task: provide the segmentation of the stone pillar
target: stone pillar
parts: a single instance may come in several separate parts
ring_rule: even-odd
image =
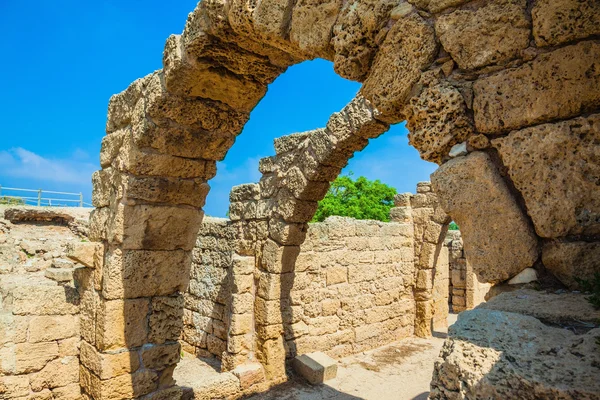
[[[187,100],[167,94],[162,81],[162,73],[158,72],[135,82],[124,92],[111,98],[107,126],[107,135],[102,142],[101,163],[103,169],[94,174],[93,202],[96,207],[91,217],[90,230],[91,240],[98,242],[93,283],[84,294],[82,310],[81,384],[86,394],[96,400],[164,396],[177,399],[178,389],[173,387],[172,373],[180,355],[179,337],[182,326],[183,304],[182,292],[188,287],[191,254],[203,216],[202,207],[209,188],[206,181],[215,175],[215,159],[221,158],[229,142],[217,138],[231,136],[240,122],[213,127],[212,135],[221,146],[207,147],[204,121],[228,111],[227,107],[214,102],[194,99]]]
[[[448,280],[448,263],[447,250],[444,256],[444,239],[447,229],[449,218],[438,204],[437,196],[433,193],[429,182],[419,182],[417,186],[417,194],[410,197],[410,204],[414,223],[415,241],[415,265],[416,269],[415,290],[416,311],[415,326],[415,335],[421,337],[427,337],[431,336],[434,323],[436,320],[436,327],[444,323],[444,319],[447,315],[447,296],[444,297],[443,286],[447,292]],[[439,289],[434,294],[434,286]]]

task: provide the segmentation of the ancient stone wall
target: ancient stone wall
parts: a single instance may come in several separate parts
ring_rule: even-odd
[[[43,208],[36,210],[22,207],[0,208],[0,399],[53,399],[80,400],[80,333],[89,321],[80,320],[81,289],[73,279],[83,268],[81,263],[90,262],[92,252],[85,252],[84,247],[95,247],[78,233],[87,229],[76,222],[76,217],[86,218],[85,213],[80,210]]]
[[[256,256],[258,271],[255,314],[256,354],[271,380],[285,379],[285,333],[275,311],[286,307],[281,283],[289,279],[316,205],[350,157],[393,124],[406,120],[411,144],[419,150],[423,158],[441,165],[431,179],[442,208],[461,226],[467,258],[484,283],[501,283],[530,267],[549,272],[570,288],[577,288],[575,277],[588,278],[600,269],[598,178],[600,83],[599,5],[596,1],[504,0],[422,0],[365,2],[361,0],[319,2],[279,0],[258,2],[203,0],[190,15],[182,34],[168,38],[163,57],[163,69],[134,82],[127,90],[111,98],[99,173],[94,174],[94,213],[89,235],[99,243],[96,279],[90,293],[95,336],[84,339],[106,363],[115,351],[129,356],[132,368],[108,379],[103,372],[83,368],[85,392],[99,400],[124,381],[133,383],[116,397],[179,396],[170,376],[179,356],[177,315],[183,312],[182,290],[187,287],[192,250],[201,224],[208,180],[216,174],[216,161],[223,158],[272,81],[289,66],[314,57],[332,60],[339,75],[364,82],[359,94],[349,105],[331,117],[325,128],[283,139],[275,146],[277,155],[261,162],[262,181],[247,196],[234,201],[243,213],[237,215],[238,234],[252,246],[243,257]],[[416,334],[427,335],[439,300],[425,289],[435,272],[441,249],[426,239],[418,254],[417,294]],[[413,206],[423,237],[444,228],[431,206]],[[125,321],[115,328],[106,321]]]

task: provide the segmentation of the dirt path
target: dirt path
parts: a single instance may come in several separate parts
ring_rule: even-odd
[[[427,400],[434,363],[438,356],[444,340],[445,333],[440,332],[430,339],[410,338],[373,350],[341,359],[338,364],[338,373],[336,379],[327,381],[325,385],[317,386],[312,386],[299,379],[291,381],[272,389],[268,392],[251,397],[252,400],[345,400],[354,399],[377,400]],[[456,315],[451,315],[449,323],[453,323],[456,319]]]

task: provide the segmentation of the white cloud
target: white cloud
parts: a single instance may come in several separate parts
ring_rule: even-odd
[[[70,159],[56,159],[46,158],[23,148],[20,147],[7,150],[0,151],[0,176],[30,180],[58,183],[86,185],[87,186],[91,184],[91,176],[94,171],[98,169],[98,165],[88,162],[84,162],[77,159],[77,155]]]

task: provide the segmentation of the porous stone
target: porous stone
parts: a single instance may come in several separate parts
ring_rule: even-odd
[[[513,132],[509,135],[492,141],[493,146],[497,148],[515,186],[521,193],[527,206],[528,213],[532,219],[537,233],[542,237],[555,238],[570,235],[600,235],[600,199],[598,195],[598,181],[596,177],[600,176],[600,114],[594,115],[551,124],[545,124]]]
[[[432,176],[432,184],[442,207],[460,226],[465,245],[465,255],[479,276],[487,282],[501,282],[514,276],[526,268],[532,266],[538,257],[537,240],[532,228],[500,175],[499,171],[487,154],[475,151],[467,156],[453,159],[442,165]],[[505,252],[506,248],[512,248],[511,252]]]
[[[566,399],[597,398],[600,388],[595,371],[600,360],[600,354],[597,350],[597,338],[600,334],[600,329],[594,329],[582,335],[577,335],[566,329],[547,326],[535,318],[509,312],[479,309],[459,313],[458,322],[450,327],[449,335],[435,364],[430,397],[434,399],[444,399],[457,396],[467,399],[492,398],[522,398],[525,393],[545,398],[562,398]]]
[[[447,8],[452,7],[458,6],[469,1],[470,0],[409,0],[409,4],[410,3],[414,4],[415,6],[433,13],[437,13]]]
[[[79,317],[72,315],[65,315],[61,316],[35,316],[30,319],[28,331],[28,341],[33,343],[40,342],[47,342],[55,340],[65,339],[70,337],[79,336]]]
[[[9,221],[14,223],[17,222],[50,222],[67,224],[74,221],[75,217],[68,213],[56,208],[46,207],[41,208],[35,207],[17,207],[13,208],[8,208],[4,210],[4,218]]]
[[[411,98],[409,105],[404,109],[407,119],[407,127],[409,131],[409,143],[417,149],[424,160],[441,163],[443,157],[447,155],[453,146],[467,139],[473,132],[473,123],[467,114],[464,98],[456,88],[444,82],[424,89],[419,96]]]
[[[58,282],[67,282],[73,280],[73,269],[55,268],[47,268],[44,272],[44,276],[50,279],[54,280]]]
[[[496,134],[552,120],[572,117],[586,110],[591,110],[600,105],[600,91],[596,90],[600,83],[600,44],[589,41],[561,48],[549,53],[540,55],[530,62],[517,68],[503,71],[491,76],[477,80],[474,85],[474,101],[473,106],[477,131],[483,133]]]
[[[77,292],[74,288],[67,286],[54,286],[39,285],[35,286],[20,286],[16,287],[9,292],[12,299],[12,312],[19,315],[57,315],[76,314],[79,310],[79,296]]]
[[[32,390],[38,392],[46,388],[50,389],[67,386],[72,383],[77,383],[79,380],[79,361],[77,357],[71,356],[55,359],[49,363],[40,371],[31,375],[30,382]]]
[[[421,71],[430,65],[437,50],[437,46],[433,28],[422,19],[417,13],[413,13],[399,20],[391,27],[374,60],[370,71],[361,89],[361,94],[370,101],[379,112],[378,119],[390,123],[397,123],[404,119],[401,110],[406,103],[413,87],[420,79]]]
[[[586,0],[582,1],[576,0],[536,0],[532,9],[533,33],[537,46],[544,46],[555,45],[583,38],[600,33],[600,5],[597,1],[591,0]]]
[[[581,241],[569,242],[552,241],[544,244],[542,251],[542,261],[545,267],[557,278],[564,284],[572,289],[581,289],[579,280],[592,281],[595,275],[600,273],[600,243],[596,242],[585,242]]]
[[[290,41],[295,44],[304,52],[314,57],[318,57],[330,60],[333,60],[333,49],[330,42],[334,25],[338,17],[342,4],[342,0],[299,0],[294,5],[290,27]]]
[[[94,254],[96,250],[97,243],[91,242],[78,242],[70,245],[67,249],[67,257],[86,266],[87,267],[94,268]]]
[[[374,0],[353,0],[343,4],[342,8],[333,29],[332,44],[335,50],[334,63],[334,69],[340,76],[351,80],[362,81],[368,72],[380,42],[387,32],[386,26],[389,20],[390,11],[399,3],[395,0],[378,1]]]
[[[462,9],[440,16],[436,21],[435,26],[436,32],[444,48],[462,69],[474,69],[495,63],[499,63],[514,58],[529,45],[530,25],[527,15],[527,0],[493,0],[488,2],[483,6],[474,10]]]

